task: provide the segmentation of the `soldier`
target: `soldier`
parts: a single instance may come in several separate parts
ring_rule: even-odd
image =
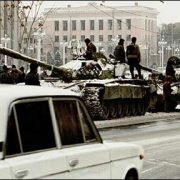
[[[20,73],[18,79],[18,83],[25,82],[25,76],[24,67],[22,65],[19,69]]]
[[[15,84],[18,83],[18,79],[19,79],[20,72],[16,67],[15,65],[12,65],[10,72],[11,77],[12,77]]]
[[[165,81],[163,85],[163,89],[164,101],[165,101],[164,106],[164,111],[167,112],[172,112],[175,108],[177,104],[175,96],[174,96],[171,94],[173,90],[172,90],[171,86],[172,80],[172,76],[166,76],[165,79]]]
[[[128,61],[128,63],[130,67],[130,72],[133,80],[134,78],[134,69],[135,67],[138,73],[139,79],[142,78],[141,75],[141,69],[140,65],[141,57],[139,46],[136,43],[136,37],[132,37],[131,41],[132,41],[130,45],[127,46],[126,54]]]
[[[12,76],[10,75],[8,67],[5,65],[3,65],[3,70],[0,74],[0,83],[5,84],[14,84],[14,82]]]
[[[116,64],[117,62],[124,63],[125,63],[125,56],[124,43],[124,39],[120,39],[117,46],[115,48],[114,53]]]
[[[175,72],[173,65],[175,63],[173,61],[169,61],[167,62],[166,71],[166,76],[171,76],[172,77],[172,81],[176,81]]]
[[[97,50],[95,45],[91,42],[89,38],[87,38],[85,39],[86,47],[86,52],[83,56],[88,60],[96,60],[96,54]]]
[[[31,63],[30,66],[30,72],[26,75],[25,80],[25,84],[28,85],[40,85],[39,76],[37,72],[38,64],[36,63]]]

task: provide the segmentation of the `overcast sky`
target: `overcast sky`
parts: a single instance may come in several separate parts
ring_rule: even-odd
[[[105,1],[104,5],[110,6],[114,6],[118,5],[119,6],[134,5],[135,2],[138,2],[139,5],[147,6],[150,7],[155,8],[157,9],[159,13],[158,18],[158,24],[180,22],[180,1],[163,1],[164,3],[161,2],[161,1],[155,0],[157,1]],[[48,8],[55,7],[67,7],[67,5],[71,5],[73,7],[85,5],[89,4],[87,3],[90,2],[94,2],[92,1],[44,1],[43,3],[43,7],[50,7]],[[102,3],[102,1],[93,1],[96,2],[98,4]]]

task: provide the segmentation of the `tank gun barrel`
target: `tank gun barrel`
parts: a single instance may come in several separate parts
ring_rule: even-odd
[[[141,65],[141,69],[149,72],[159,74],[159,75],[163,73],[155,69],[144,66]]]
[[[0,47],[0,54],[1,54],[17,59],[30,63],[36,63],[40,66],[45,68],[49,70],[52,70],[59,73],[63,73],[63,69],[60,68],[52,65],[50,65],[41,61],[38,61],[38,60],[25,55],[11,49],[3,47]]]

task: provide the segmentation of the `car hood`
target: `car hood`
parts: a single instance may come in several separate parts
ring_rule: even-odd
[[[144,151],[142,147],[138,145],[130,143],[121,142],[117,142],[103,141],[104,144],[108,149],[110,153],[110,157],[112,161],[114,160],[128,158],[132,157],[136,157],[140,155],[144,155]]]

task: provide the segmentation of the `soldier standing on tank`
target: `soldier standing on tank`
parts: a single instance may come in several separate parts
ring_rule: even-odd
[[[136,39],[137,41],[136,37],[132,37],[131,41],[132,41],[130,45],[128,45],[126,51],[126,55],[128,60],[129,68],[130,66],[130,71],[132,79],[134,79],[134,69],[135,67],[138,73],[139,79],[142,78],[141,75],[141,65],[140,67],[141,56],[139,47],[136,43]]]
[[[95,45],[91,42],[89,38],[87,38],[85,39],[86,47],[86,51],[84,55],[82,56],[84,57],[88,60],[96,60],[96,54],[97,50]]]
[[[125,63],[125,56],[124,43],[124,39],[120,39],[117,46],[115,47],[114,54],[116,63],[119,63],[117,62],[121,63]]]

